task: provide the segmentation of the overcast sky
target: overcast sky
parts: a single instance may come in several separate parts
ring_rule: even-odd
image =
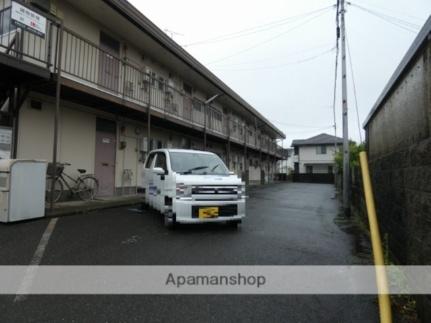
[[[169,35],[284,132],[288,138],[284,142],[284,147],[289,146],[293,139],[307,138],[323,132],[333,134],[333,112],[332,108],[334,80],[335,51],[331,50],[335,44],[335,9],[327,8],[336,3],[336,0],[268,0],[264,1],[232,0],[205,1],[199,0],[173,1],[155,1],[129,0],[145,15]],[[361,130],[364,120],[392,74],[431,12],[431,0],[354,0],[350,2],[362,7],[347,5],[346,28],[356,86]],[[356,141],[360,140],[350,69],[348,64],[349,91],[348,96],[350,137]],[[336,108],[337,124],[337,135],[341,136],[341,101],[338,96]],[[341,87],[339,78],[338,89],[340,94]],[[219,36],[225,36],[221,42]]]

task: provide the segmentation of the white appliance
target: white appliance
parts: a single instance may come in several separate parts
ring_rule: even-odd
[[[3,159],[0,162],[0,222],[12,222],[43,217],[45,210],[45,194],[47,161],[31,160],[25,160]]]

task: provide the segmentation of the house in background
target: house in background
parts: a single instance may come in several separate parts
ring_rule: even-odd
[[[324,182],[332,180],[334,171],[334,161],[335,153],[342,145],[344,139],[323,133],[307,139],[298,139],[292,141],[292,146],[294,150],[293,162],[294,164],[294,174],[329,174],[332,176],[315,176],[318,182],[317,178],[321,178]],[[315,181],[308,179],[304,181]]]

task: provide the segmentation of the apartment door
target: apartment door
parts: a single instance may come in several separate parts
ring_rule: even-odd
[[[99,196],[114,196],[115,178],[116,136],[116,123],[112,121],[98,118],[96,121],[96,142],[95,171],[95,175],[99,182]]]
[[[119,84],[120,62],[118,58],[120,54],[120,42],[101,31],[100,36],[100,46],[101,50],[99,52],[99,85],[107,89],[117,92],[119,91]]]

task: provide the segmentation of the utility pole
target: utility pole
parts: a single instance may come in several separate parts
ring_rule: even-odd
[[[345,0],[339,0],[340,4],[339,8],[341,33],[341,45],[342,67],[342,94],[343,136],[343,206],[345,214],[349,215],[350,207],[349,195],[350,191],[350,159],[349,148],[348,125],[348,117],[347,94],[346,64],[346,44],[345,17],[345,6],[344,8]]]

